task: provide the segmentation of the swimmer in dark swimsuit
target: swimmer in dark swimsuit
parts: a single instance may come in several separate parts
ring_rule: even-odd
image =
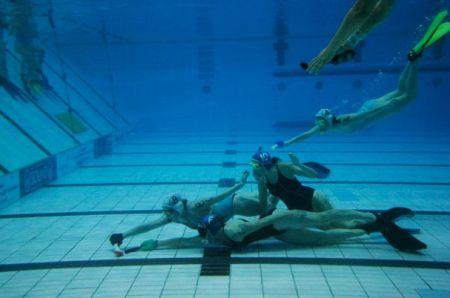
[[[302,176],[310,178],[319,178],[318,172],[312,167],[308,166],[308,163],[302,164],[298,162],[295,155],[291,154],[291,158],[295,163],[284,163],[279,159],[275,157],[272,158],[268,152],[264,152],[260,149],[253,156],[251,163],[253,170],[253,174],[258,184],[260,208],[263,211],[267,209],[267,198],[269,193],[283,201],[289,210],[294,210],[292,209],[319,212],[329,210],[333,208],[325,194],[310,187],[302,185],[300,181],[297,180],[296,176]]]
[[[412,211],[407,208],[397,207],[378,214],[353,210],[340,210],[336,209],[320,212],[311,212],[299,210],[275,210],[272,214],[252,220],[234,219],[224,222],[220,217],[212,215],[204,218],[201,225],[205,232],[205,240],[200,236],[188,238],[183,237],[164,240],[147,240],[141,246],[127,250],[130,252],[139,250],[146,251],[163,248],[198,247],[206,244],[221,245],[227,246],[233,249],[239,249],[251,243],[272,237],[291,244],[313,246],[338,244],[345,240],[377,232],[381,232],[389,244],[395,248],[404,251],[417,251],[427,248],[426,244],[414,237],[406,230],[398,226],[395,222],[400,216],[413,216]]]

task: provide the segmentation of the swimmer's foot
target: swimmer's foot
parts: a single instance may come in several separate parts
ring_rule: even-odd
[[[346,63],[354,59],[356,55],[356,51],[352,48],[348,48],[344,50],[337,53],[331,59],[328,63],[335,65]],[[324,66],[322,65],[319,66],[317,72],[311,69],[309,64],[305,62],[300,62],[299,66],[306,71],[314,73],[318,73],[318,71]]]
[[[350,48],[351,49],[346,49],[342,51],[337,53],[331,60],[329,63],[336,65],[348,62],[354,59],[356,55],[356,51],[355,50]]]
[[[408,54],[408,60],[412,62],[420,58],[424,49],[434,44],[443,37],[450,32],[450,23],[443,23],[448,14],[447,10],[442,10],[436,15],[422,38],[411,50]]]

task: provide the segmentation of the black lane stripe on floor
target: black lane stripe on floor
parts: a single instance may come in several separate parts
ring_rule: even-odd
[[[138,168],[143,167],[184,167],[207,166],[215,166],[220,167],[224,166],[225,161],[224,163],[186,163],[174,164],[164,163],[158,164],[154,163],[134,164],[111,164],[89,165],[81,165],[80,168],[125,168],[134,167]],[[332,163],[322,163],[323,165],[328,166],[342,166],[381,167],[450,167],[450,164],[425,164],[403,163],[360,163],[334,162]],[[235,163],[234,166],[248,166],[250,163]]]
[[[292,150],[286,151],[279,150],[275,153],[288,153],[292,152],[303,153],[312,153],[319,154],[317,153],[350,154],[358,153],[363,154],[380,154],[384,153],[389,154],[450,154],[450,151],[423,151],[401,150],[348,150],[344,151],[328,150]],[[216,150],[212,151],[133,151],[113,152],[106,155],[151,155],[162,154],[166,155],[187,154],[226,154],[226,152],[221,150]],[[234,150],[233,154],[248,154],[250,155],[255,153],[255,151],[245,150]]]
[[[152,210],[118,210],[90,211],[79,211],[57,212],[28,213],[4,214],[0,214],[0,219],[9,219],[32,218],[52,217],[79,216],[85,216],[108,215],[137,215],[144,214],[142,215],[155,214],[161,214],[163,211],[159,209]],[[444,216],[450,216],[450,211],[428,210],[415,210],[413,214],[417,215]],[[380,212],[385,211],[380,209],[358,209],[359,211],[368,212]]]
[[[207,262],[210,264],[214,261],[218,264],[286,264],[311,265],[325,265],[348,266],[390,267],[405,268],[420,268],[450,270],[450,262],[432,261],[396,260],[388,259],[364,259],[342,258],[310,258],[280,257],[232,257],[224,259],[217,258],[214,260],[208,260],[198,257],[192,257],[190,258],[158,258],[152,259],[146,258],[124,259],[116,259],[77,261],[44,262],[4,264],[0,265],[0,272],[17,271],[58,269],[77,268],[112,267],[131,266],[171,265],[201,265]]]
[[[173,185],[217,185],[219,181],[170,181],[166,182],[109,182],[87,183],[69,183],[49,184],[42,187],[48,188],[65,187],[83,187],[106,186],[138,186],[143,185],[150,186]],[[324,185],[328,184],[333,185],[405,185],[428,186],[450,186],[450,182],[441,182],[411,181],[304,181],[303,184],[308,185]],[[247,184],[256,184],[256,182],[247,182]]]
[[[359,141],[355,140],[341,140],[337,141],[308,141],[303,143],[304,145],[317,144],[337,144],[335,145],[344,144],[380,144],[384,145],[401,144],[415,144],[438,145],[450,145],[450,142],[447,140],[433,140],[429,141],[425,140],[419,141],[383,141],[379,140],[377,141],[363,140]],[[272,140],[262,140],[258,141],[243,141],[203,142],[193,142],[183,143],[183,145],[243,145],[241,144],[250,145],[254,145],[257,147],[262,144],[267,145],[273,145],[275,142]],[[172,145],[179,146],[181,142],[177,142],[125,142],[118,145],[121,146],[134,146],[157,145]],[[285,136],[285,138],[289,138],[292,136]]]

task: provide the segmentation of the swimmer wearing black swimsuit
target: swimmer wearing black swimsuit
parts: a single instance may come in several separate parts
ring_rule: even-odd
[[[271,194],[281,199],[285,204],[289,210],[298,210],[313,211],[312,203],[315,190],[311,187],[303,186],[299,180],[295,177],[292,179],[288,178],[282,174],[278,167],[278,162],[281,161],[277,158],[272,158],[272,164],[277,167],[277,171],[278,179],[276,183],[272,185],[268,180],[266,185]]]

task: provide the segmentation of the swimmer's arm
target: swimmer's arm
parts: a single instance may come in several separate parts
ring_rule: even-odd
[[[264,181],[259,181],[258,184],[258,188],[259,206],[259,213],[262,215],[266,213],[267,211],[267,206],[268,192],[266,184],[265,185]]]
[[[322,130],[320,126],[319,125],[315,125],[314,127],[307,131],[285,142],[284,141],[284,146],[288,146],[302,141],[318,133]]]
[[[202,242],[202,238],[199,236],[195,236],[193,237],[182,237],[163,240],[158,240],[157,243],[157,247],[155,248],[194,248],[201,247],[203,246]]]
[[[201,200],[196,204],[201,204],[211,206],[221,201],[235,193],[239,190],[246,184],[249,173],[246,170],[242,175],[241,181],[234,186],[230,188],[224,192],[216,196],[207,199]]]
[[[334,55],[339,49],[342,46],[354,35],[367,20],[370,16],[373,9],[378,1],[379,0],[357,0],[356,2],[348,12],[344,18],[340,26],[331,40],[323,52],[329,53],[329,55]]]
[[[310,178],[318,178],[318,176],[317,172],[313,169],[303,164],[299,163],[300,164],[279,164],[279,168],[282,174],[291,179],[295,177],[296,176],[304,176]]]
[[[165,225],[171,222],[169,218],[164,215],[161,216],[161,217],[156,220],[138,226],[130,230],[123,233],[123,237],[126,238],[132,236],[150,231]]]

